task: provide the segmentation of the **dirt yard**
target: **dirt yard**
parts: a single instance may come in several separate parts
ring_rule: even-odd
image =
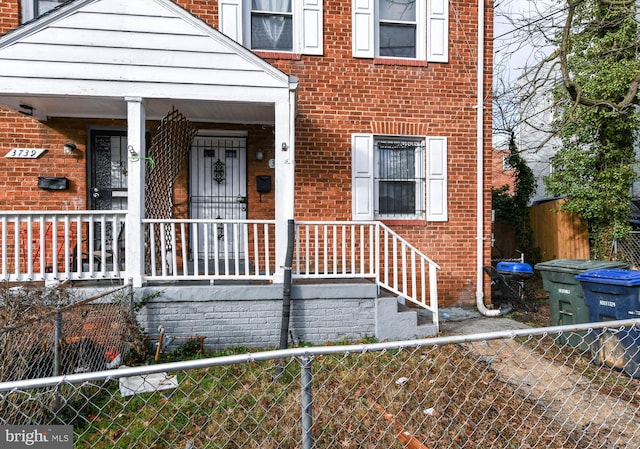
[[[615,384],[615,379],[620,373],[608,373],[606,369],[600,373],[605,379],[593,379],[594,384],[584,374],[588,371],[589,361],[574,357],[566,358],[562,353],[566,348],[544,352],[539,345],[525,345],[515,339],[476,342],[468,345],[482,360],[491,360],[491,366],[505,383],[511,384],[529,400],[545,404],[545,416],[568,433],[583,433],[589,442],[589,435],[605,439],[607,447],[621,449],[637,448],[640,434],[640,423],[637,416],[637,381],[633,381],[630,389],[620,385],[603,389],[601,383]],[[529,295],[526,307],[518,307],[508,317],[531,327],[547,327],[552,325],[548,294],[537,289]],[[630,402],[620,399],[631,396]]]

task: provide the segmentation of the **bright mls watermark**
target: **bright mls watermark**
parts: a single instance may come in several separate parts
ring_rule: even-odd
[[[54,449],[73,449],[73,426],[53,425],[51,426],[0,426],[0,448],[5,449],[18,449],[31,448]]]

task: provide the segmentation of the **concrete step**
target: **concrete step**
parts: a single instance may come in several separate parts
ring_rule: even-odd
[[[423,313],[426,312],[430,315],[428,311],[408,307],[399,303],[397,297],[388,297],[379,297],[376,301],[376,337],[379,341],[402,340],[421,338],[437,335],[438,331],[437,326]]]

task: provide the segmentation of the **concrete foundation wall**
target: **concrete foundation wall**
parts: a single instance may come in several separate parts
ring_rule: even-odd
[[[214,349],[240,346],[266,348],[279,346],[282,317],[282,286],[275,285],[261,286],[215,286],[145,287],[136,292],[139,300],[145,297],[149,298],[138,313],[138,320],[150,337],[158,337],[158,326],[163,326],[166,335],[177,337],[205,336],[205,348]],[[340,285],[294,285],[292,291],[289,344],[305,342],[319,344],[331,341],[350,340],[376,336],[376,311],[377,289],[374,285],[364,284]]]

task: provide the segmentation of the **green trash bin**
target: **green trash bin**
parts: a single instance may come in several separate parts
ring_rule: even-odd
[[[534,268],[540,272],[543,282],[543,287],[549,294],[551,321],[551,326],[557,326],[579,324],[590,322],[589,310],[585,303],[583,291],[580,281],[576,280],[575,276],[584,272],[594,270],[620,268],[625,269],[629,267],[627,263],[598,260],[572,259],[557,259],[536,264]],[[589,350],[589,342],[585,339],[586,332],[573,332],[560,335],[558,341],[562,344],[569,344],[583,351]]]

